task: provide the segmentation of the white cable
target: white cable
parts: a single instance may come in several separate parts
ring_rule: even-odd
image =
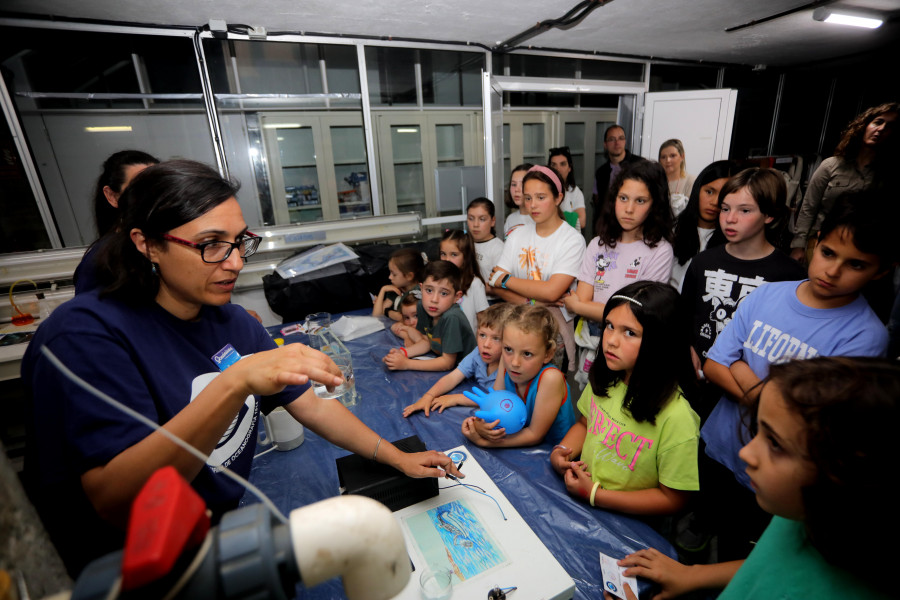
[[[276,449],[276,447],[273,442],[271,447],[264,451],[257,454],[253,457],[254,460]]]
[[[199,569],[212,547],[213,535],[207,535],[204,540],[200,548],[187,568],[163,598],[163,600],[173,600],[184,587],[193,577]]]
[[[40,350],[65,377],[89,393],[166,437],[171,441],[207,465],[210,457],[158,424],[111,397],[82,379],[62,363],[49,348],[42,344]],[[251,483],[225,466],[219,466],[209,465],[233,480],[255,495],[270,511],[278,520],[285,524],[290,522],[264,493]]]

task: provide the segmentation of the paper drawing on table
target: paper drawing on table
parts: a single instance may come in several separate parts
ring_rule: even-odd
[[[434,570],[450,569],[461,582],[507,562],[507,558],[501,547],[487,531],[478,515],[465,500],[451,502],[406,518],[407,525],[417,546],[427,563],[427,568]]]

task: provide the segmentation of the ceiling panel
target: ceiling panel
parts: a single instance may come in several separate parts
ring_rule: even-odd
[[[614,0],[594,10],[581,23],[566,30],[550,30],[527,40],[526,46],[682,60],[747,64],[790,65],[822,60],[871,50],[900,40],[900,25],[895,20],[874,31],[836,26],[813,21],[811,8],[729,34],[724,30],[810,3],[806,1],[766,0]],[[490,2],[475,0],[424,1],[420,0],[217,0],[161,0],[139,2],[115,0],[42,0],[4,0],[3,9],[12,13],[152,24],[201,26],[211,18],[222,19],[231,24],[260,25],[271,31],[280,31],[405,38],[476,43],[491,47],[545,20],[559,17],[577,4],[574,0],[555,6],[545,0],[505,0]],[[900,0],[847,0],[831,4],[863,6],[900,16]]]

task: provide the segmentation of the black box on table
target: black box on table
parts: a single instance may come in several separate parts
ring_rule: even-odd
[[[438,495],[438,480],[432,477],[419,479],[409,477],[392,467],[355,454],[335,459],[342,494],[356,494],[372,498],[384,504],[394,512],[424,500]],[[392,443],[400,450],[409,453],[420,452],[428,449],[416,435]]]

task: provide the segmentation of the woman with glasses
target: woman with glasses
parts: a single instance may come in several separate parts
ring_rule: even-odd
[[[203,498],[216,517],[235,507],[245,490],[218,471],[224,465],[246,477],[255,450],[259,415],[281,405],[304,425],[339,446],[393,466],[414,477],[443,475],[436,467],[449,465],[447,457],[438,453],[404,454],[372,431],[338,402],[318,399],[309,386],[310,379],[332,386],[340,384],[340,370],[323,354],[296,343],[277,349],[267,332],[241,308],[228,303],[245,258],[255,253],[261,239],[249,232],[236,198],[237,186],[206,166],[192,161],[172,161],[149,167],[137,176],[125,192],[120,227],[96,258],[100,287],[83,293],[54,311],[35,336],[23,360],[22,379],[31,398],[25,476],[33,500],[73,576],[90,560],[122,545],[124,525],[134,496],[153,472],[164,466],[173,465]],[[80,378],[211,456],[204,464],[165,438],[69,381],[41,350],[46,347]]]
[[[556,148],[551,148],[549,152],[548,166],[557,171],[562,178],[565,188],[565,196],[560,206],[563,211],[577,214],[579,228],[584,229],[586,222],[586,214],[584,196],[582,190],[577,186],[571,152],[567,146]]]

